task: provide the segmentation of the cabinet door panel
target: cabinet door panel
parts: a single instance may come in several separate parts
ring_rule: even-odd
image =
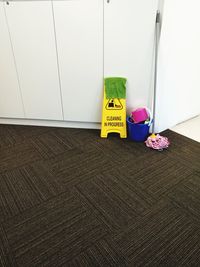
[[[104,64],[105,76],[123,76],[128,79],[127,86],[127,107],[129,112],[135,107],[143,105],[149,105],[151,97],[152,72],[153,68],[153,56],[155,25],[156,13],[158,5],[158,0],[111,0],[108,4],[106,0],[104,2],[105,7],[104,10],[104,26],[105,33]]]
[[[72,1],[53,1],[58,49],[62,93],[64,112],[64,119],[72,121],[99,122],[101,119],[101,114],[103,83],[103,1],[99,0],[76,0]]]
[[[16,61],[25,109],[26,118],[37,119],[44,119],[59,120],[63,119],[61,101],[58,72],[53,18],[52,7],[51,1],[17,1],[13,2],[11,1],[9,5],[6,5],[6,12]]]
[[[20,91],[14,60],[11,44],[9,36],[9,32],[7,26],[6,19],[4,11],[4,3],[0,1],[0,44],[1,42],[0,49],[0,117],[20,118],[24,118],[23,106]]]

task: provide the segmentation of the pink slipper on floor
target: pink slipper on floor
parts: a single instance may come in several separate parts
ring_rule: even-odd
[[[162,150],[167,148],[169,147],[170,143],[167,137],[160,136],[159,134],[152,134],[152,135],[148,137],[148,138],[145,142],[147,147],[149,147],[153,149],[162,151]]]

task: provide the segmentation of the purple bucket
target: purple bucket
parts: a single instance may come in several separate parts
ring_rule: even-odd
[[[141,124],[132,122],[130,117],[128,117],[127,120],[128,132],[128,136],[130,140],[137,142],[145,142],[149,135],[149,132],[152,121],[151,121],[147,124]]]

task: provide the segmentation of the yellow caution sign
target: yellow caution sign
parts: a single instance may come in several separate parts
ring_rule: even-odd
[[[103,108],[102,117],[101,138],[107,138],[108,134],[111,133],[119,133],[121,138],[127,138],[126,119],[126,99],[118,98],[114,98],[108,99],[106,98],[105,87],[104,90]]]

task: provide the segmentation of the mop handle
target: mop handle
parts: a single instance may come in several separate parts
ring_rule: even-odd
[[[157,10],[156,19],[156,24],[155,41],[155,59],[154,76],[154,85],[153,102],[153,124],[152,131],[154,134],[155,130],[155,124],[156,108],[156,103],[157,79],[157,73],[158,57],[158,47],[160,31],[160,22],[161,24],[160,16],[160,12],[161,11]]]

